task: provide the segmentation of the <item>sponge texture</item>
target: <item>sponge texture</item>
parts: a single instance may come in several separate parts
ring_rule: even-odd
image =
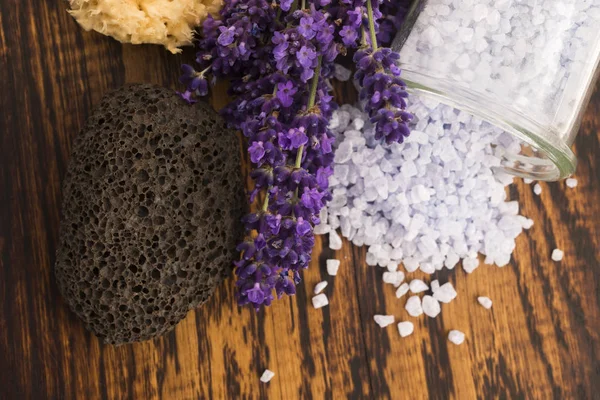
[[[223,0],[81,0],[69,0],[70,8],[69,12],[85,30],[93,30],[112,37],[122,42],[136,44],[145,43],[162,44],[171,52],[176,53],[180,51],[179,47],[191,44],[195,28],[199,26],[209,14],[217,17],[222,6]]]
[[[245,199],[240,169],[238,136],[226,127],[220,116],[204,103],[188,106],[172,91],[151,85],[129,85],[107,95],[90,118],[76,141],[63,188],[63,212],[55,272],[59,288],[70,306],[91,331],[108,343],[117,344],[150,339],[171,329],[192,309],[205,302],[222,279],[231,272],[237,243],[244,231],[240,219],[245,211]]]

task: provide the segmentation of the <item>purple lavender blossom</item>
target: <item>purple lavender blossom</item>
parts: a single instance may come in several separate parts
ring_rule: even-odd
[[[312,67],[315,60],[317,56],[316,52],[311,48],[307,46],[302,46],[297,54],[298,61],[302,67],[307,68],[308,68]]]
[[[233,42],[235,38],[235,28],[234,26],[227,28],[223,26],[219,27],[220,33],[221,32],[217,40],[218,44],[222,46],[227,46],[233,43]]]
[[[349,46],[353,46],[356,41],[358,37],[358,34],[355,28],[352,27],[348,25],[344,26],[340,32],[340,35],[342,38],[344,45]]]
[[[328,120],[336,106],[327,83],[333,72],[333,63],[338,54],[360,47],[355,57],[358,70],[356,77],[362,85],[361,97],[367,100],[367,109],[376,126],[376,136],[389,142],[401,141],[408,133],[404,83],[400,80],[396,54],[384,49],[378,49],[374,38],[380,28],[390,29],[389,16],[382,15],[376,2],[367,4],[365,0],[226,0],[218,21],[210,16],[204,21],[196,59],[200,72],[188,65],[183,65],[181,81],[187,88],[180,96],[191,102],[208,92],[208,75],[213,78],[226,77],[231,81],[230,93],[234,99],[221,112],[231,126],[241,130],[248,143],[248,150],[253,167],[250,175],[254,183],[250,196],[251,203],[261,197],[258,211],[247,215],[244,219],[246,238],[238,247],[241,259],[235,262],[237,297],[239,305],[251,304],[255,309],[270,305],[276,297],[296,294],[296,286],[301,280],[301,271],[308,268],[314,243],[314,226],[320,223],[320,211],[332,197],[328,190],[328,180],[332,173],[334,136],[328,128]],[[384,10],[391,9],[391,0],[384,0]]]
[[[295,93],[299,90],[294,87],[294,83],[292,81],[288,81],[285,83],[279,83],[277,87],[277,97],[280,101],[283,107],[290,107],[293,103],[293,97]]]
[[[376,139],[385,139],[386,143],[402,142],[410,132],[408,125],[413,116],[405,111],[407,105],[406,100],[408,96],[405,83],[399,78],[400,70],[397,65],[399,55],[388,48],[382,48],[375,51],[371,49],[360,50],[353,56],[358,69],[355,77],[362,87],[360,98],[366,101],[365,110],[371,118],[371,122],[376,126]]]
[[[315,31],[313,27],[314,22],[312,17],[308,16],[300,19],[300,23],[299,25],[298,32],[305,38],[310,40],[311,39],[315,36]]]

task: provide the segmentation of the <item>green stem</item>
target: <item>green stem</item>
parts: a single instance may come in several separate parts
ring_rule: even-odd
[[[267,190],[265,194],[265,197],[262,208],[262,211],[267,211],[269,203],[269,190]]]
[[[362,46],[367,47],[367,43],[366,34],[364,27],[365,26],[361,26],[361,44]]]
[[[198,73],[198,75],[203,77],[205,73],[207,73],[212,67],[212,62],[207,68]]]
[[[371,45],[373,49],[373,51],[377,51],[378,48],[377,43],[374,22],[373,12],[371,0],[367,0],[367,9],[369,28],[370,35],[371,41]]]
[[[307,106],[307,110],[309,110],[314,106],[316,99],[316,93],[320,76],[321,64],[322,58],[323,57],[319,56],[316,68],[315,67],[314,75],[311,82],[311,86]],[[295,165],[296,169],[300,167],[304,148],[303,144],[298,150]]]
[[[301,6],[301,10],[304,10],[306,6],[305,4],[305,0],[302,0]]]

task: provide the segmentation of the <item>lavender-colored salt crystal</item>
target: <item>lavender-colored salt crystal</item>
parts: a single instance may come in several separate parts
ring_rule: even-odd
[[[430,275],[443,268],[452,269],[462,261],[463,270],[471,273],[479,266],[478,253],[486,254],[486,261],[502,266],[507,264],[515,247],[515,239],[523,230],[531,227],[533,221],[519,215],[518,202],[507,201],[505,188],[513,179],[495,171],[506,148],[515,146],[515,140],[500,130],[465,113],[426,98],[410,97],[407,108],[415,117],[413,131],[405,142],[382,147],[376,137],[376,128],[369,122],[359,131],[349,125],[351,120],[362,113],[356,108],[346,105],[334,112],[332,118],[340,128],[342,119],[345,128],[335,130],[338,153],[334,162],[338,178],[330,181],[330,190],[340,194],[340,201],[336,203],[336,194],[328,207],[328,224],[344,220],[350,225],[341,233],[358,246],[368,245],[366,264],[385,266],[398,264],[408,272],[420,270]]]

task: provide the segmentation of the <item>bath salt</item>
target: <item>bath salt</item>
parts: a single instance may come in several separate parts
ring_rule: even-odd
[[[392,272],[388,271],[383,273],[383,279],[384,283],[392,284],[395,288],[396,287],[400,286],[403,281],[405,276],[403,272],[401,271],[394,271]]]
[[[425,295],[422,300],[422,307],[424,314],[432,318],[435,318],[441,311],[441,307],[438,301],[438,300],[431,296],[427,295]]]
[[[573,188],[577,187],[578,183],[577,179],[573,178],[568,178],[567,180],[566,178],[566,183],[567,187],[572,188]]]
[[[531,118],[551,119],[556,116],[556,122],[560,125],[568,125],[572,118],[571,111],[580,103],[583,92],[577,89],[587,74],[581,72],[588,69],[589,57],[597,43],[597,27],[600,22],[600,2],[593,0],[503,0],[499,1],[481,0],[427,0],[424,12],[420,14],[410,33],[399,50],[402,63],[407,65],[403,72],[404,78],[423,84],[413,71],[432,77],[443,77],[448,82],[462,88],[468,88],[471,97],[480,101],[490,98],[497,102],[497,107],[510,107],[516,105]],[[428,86],[437,89],[435,80],[430,78]]]
[[[422,280],[418,279],[413,279],[409,284],[410,291],[413,293],[420,293],[425,291],[429,289],[428,285],[423,282]]]
[[[463,260],[463,267],[464,271],[470,274],[471,273],[479,266],[479,259],[475,257],[468,257]]]
[[[342,247],[342,240],[338,234],[335,230],[330,229],[329,232],[329,245],[330,249],[335,250],[340,250]]]
[[[448,282],[438,287],[439,288],[433,291],[433,297],[440,302],[445,303],[449,303],[457,297],[457,293],[453,286],[450,282]]]
[[[263,373],[261,377],[260,376],[260,381],[264,383],[268,383],[275,375],[276,374],[272,371],[268,369],[266,369]]]
[[[410,316],[416,317],[422,314],[423,314],[423,310],[421,302],[421,300],[418,296],[414,295],[416,296],[411,296],[407,301],[405,307],[406,310]]]
[[[374,315],[374,321],[382,328],[383,328],[394,323],[395,320],[393,315]]]
[[[314,290],[314,294],[318,294],[322,292],[328,285],[328,282],[324,281],[323,281],[316,284]]]
[[[343,201],[332,200],[327,207],[327,218],[320,223],[334,230],[346,219],[351,223],[342,234],[358,246],[367,245],[367,264],[384,267],[400,265],[408,272],[419,270],[430,275],[441,269],[453,269],[461,260],[464,270],[471,273],[479,264],[477,253],[484,253],[488,262],[502,266],[508,264],[515,246],[515,239],[529,224],[519,214],[518,203],[507,201],[506,188],[512,181],[512,177],[495,170],[505,149],[520,145],[511,136],[499,129],[448,106],[441,105],[429,99],[411,96],[409,100],[409,109],[416,117],[411,135],[401,144],[383,145],[375,139],[372,125],[368,121],[368,116],[352,106],[344,105],[333,113],[332,121],[362,119],[366,122],[360,131],[338,122],[332,130],[336,136],[336,151],[342,150],[342,154],[336,153],[334,178],[330,183],[331,193],[343,193]],[[378,188],[384,179],[387,183],[387,193],[382,193]]]
[[[535,184],[533,190],[535,194],[539,196],[542,192],[542,188],[540,184],[538,183],[539,184]]]
[[[463,343],[465,339],[465,335],[463,332],[456,330],[451,330],[448,335],[448,340],[453,343],[457,345],[459,345]]]
[[[492,301],[489,297],[481,296],[477,298],[477,299],[480,305],[487,309],[490,309],[492,306]]]
[[[558,249],[554,249],[551,255],[551,259],[556,262],[558,262],[562,260],[564,256],[564,252],[562,250]]]
[[[329,303],[327,296],[325,294],[321,293],[313,297],[312,300],[313,308],[318,309],[328,305]]]
[[[336,276],[339,269],[340,264],[340,260],[334,259],[328,259],[326,262],[326,267],[328,274],[332,276]]]
[[[412,322],[408,321],[404,321],[397,324],[398,330],[401,337],[406,337],[410,335],[414,332],[414,325]]]
[[[399,298],[403,297],[404,295],[408,293],[409,289],[409,285],[408,283],[404,283],[400,285],[396,291],[396,297]]]

